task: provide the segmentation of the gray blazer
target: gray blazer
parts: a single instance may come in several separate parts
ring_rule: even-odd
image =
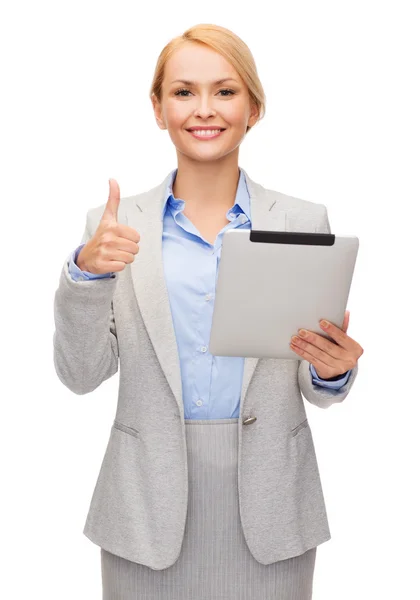
[[[133,262],[113,278],[74,281],[68,271],[67,258],[62,269],[54,300],[54,363],[59,380],[76,394],[88,394],[120,369],[119,391],[115,418],[92,497],[83,532],[95,544],[126,559],[159,570],[172,566],[180,554],[186,519],[188,491],[187,456],[180,364],[162,263],[162,228],[161,211],[169,173],[163,182],[146,192],[120,199],[118,220],[136,229],[141,234],[140,249]],[[354,368],[347,383],[337,391],[313,385],[308,361],[297,360],[245,358],[238,429],[238,488],[241,520],[246,543],[255,559],[265,565],[301,554],[331,538],[312,435],[302,396],[317,407],[326,408],[347,398],[359,368]],[[314,232],[331,232],[325,205],[288,196],[255,183],[245,172],[251,203],[252,227],[256,229]],[[95,232],[105,208],[105,203],[88,211],[85,230],[81,243],[86,242]],[[161,410],[156,411],[156,397]]]

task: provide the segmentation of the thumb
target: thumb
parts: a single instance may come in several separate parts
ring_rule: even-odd
[[[109,195],[102,218],[102,220],[111,220],[118,221],[118,210],[120,202],[120,190],[118,182],[114,179],[109,179]]]
[[[348,328],[349,323],[350,311],[346,310],[345,313],[345,314],[342,327],[341,329],[346,333]]]

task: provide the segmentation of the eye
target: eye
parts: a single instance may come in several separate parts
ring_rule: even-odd
[[[183,95],[182,92],[186,92],[189,93],[189,90],[185,88],[184,88],[177,90],[173,95],[187,97]],[[222,96],[224,96],[225,97],[229,95],[234,95],[236,92],[234,90],[228,89],[223,89],[218,91],[221,92],[228,92],[228,94]]]
[[[180,89],[178,90],[173,94],[177,96],[179,95],[182,95],[182,92],[187,92],[190,90],[184,89]]]

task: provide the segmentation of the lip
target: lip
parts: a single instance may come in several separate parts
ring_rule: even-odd
[[[193,126],[189,128],[187,128],[187,131],[196,130],[218,130],[218,129],[222,130],[227,129],[219,126]]]
[[[203,141],[208,140],[214,139],[220,136],[225,130],[226,129],[221,129],[221,131],[217,133],[210,135],[204,135],[206,136],[199,135],[193,130],[185,130],[189,133],[196,139],[203,140]],[[206,130],[206,127],[201,129]]]

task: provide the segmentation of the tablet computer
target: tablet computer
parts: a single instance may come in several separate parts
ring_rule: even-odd
[[[230,229],[225,232],[222,244],[216,287],[215,300],[209,346],[209,350],[213,355],[224,356],[297,359],[298,355],[289,347],[291,338],[302,328],[313,331],[332,340],[319,326],[319,321],[324,318],[341,328],[344,318],[360,240],[354,236],[340,236],[324,233]]]

